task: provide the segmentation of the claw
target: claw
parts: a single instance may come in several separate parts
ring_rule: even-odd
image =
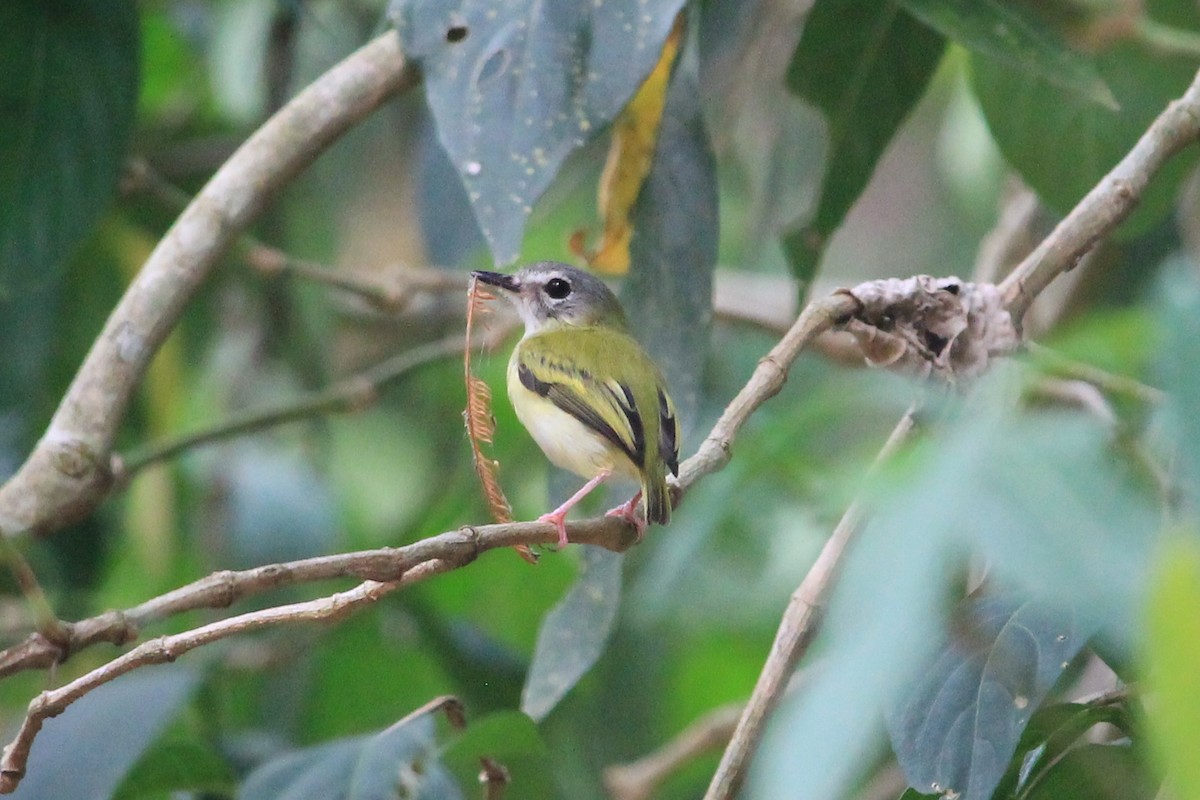
[[[648,524],[638,512],[642,492],[638,491],[630,500],[606,512],[606,516],[621,519],[629,523],[635,528],[637,541],[641,542]]]
[[[568,544],[568,540],[565,522],[567,510],[560,508],[552,512],[547,513],[540,516],[537,521],[555,524],[558,534],[558,546],[562,547]]]
[[[571,497],[556,509],[539,517],[537,521],[553,523],[557,529],[560,548],[568,543],[565,521],[567,512],[597,486],[610,476],[610,471],[604,470],[590,480]]]

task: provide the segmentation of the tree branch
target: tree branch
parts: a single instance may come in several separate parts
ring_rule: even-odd
[[[329,413],[358,411],[373,404],[381,392],[413,370],[441,359],[460,354],[467,345],[462,335],[455,335],[414,347],[352,376],[319,390],[302,394],[284,403],[268,408],[254,409],[218,422],[211,427],[166,440],[137,450],[127,456],[113,454],[111,469],[116,487],[122,487],[138,472],[151,464],[172,458],[189,449],[283,424]],[[496,325],[487,334],[482,346],[490,349],[512,330],[512,325]]]
[[[0,536],[53,531],[85,516],[99,504],[110,486],[109,454],[132,395],[152,357],[178,321],[184,307],[222,253],[275,196],[276,192],[340,135],[390,97],[415,83],[416,71],[405,62],[394,30],[365,45],[310,85],[251,136],[205,186],[162,239],[123,296],[79,370],[40,442],[16,474],[0,488]]]
[[[689,762],[708,752],[728,744],[742,712],[743,705],[735,703],[714,709],[692,724],[657,751],[631,763],[611,766],[604,770],[603,781],[611,800],[650,800],[661,783]]]
[[[1018,328],[1032,301],[1060,274],[1073,268],[1098,240],[1109,233],[1133,211],[1150,181],[1168,160],[1200,137],[1200,72],[1184,95],[1170,104],[1156,119],[1126,156],[1087,194],[1054,230],[1000,285],[1007,308]]]
[[[740,789],[751,759],[761,740],[767,718],[777,705],[797,664],[813,639],[822,610],[847,544],[861,524],[862,512],[859,501],[849,506],[804,579],[791,597],[763,669],[705,796],[705,800],[732,800]],[[889,459],[907,438],[914,426],[913,413],[911,409],[897,424],[875,460],[875,466]]]
[[[241,232],[237,242],[237,253],[246,265],[266,277],[290,276],[326,286],[357,296],[380,310],[394,312],[402,310],[417,292],[465,291],[468,278],[461,272],[430,268],[413,269],[397,268],[390,270],[386,280],[363,278],[351,271],[335,269],[325,265],[294,257],[246,232]],[[121,189],[126,193],[144,193],[176,213],[182,212],[192,200],[188,194],[162,176],[144,159],[136,158],[127,163]]]

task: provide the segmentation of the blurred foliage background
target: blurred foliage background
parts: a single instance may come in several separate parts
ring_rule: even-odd
[[[702,482],[672,520],[627,554],[546,552],[535,568],[505,551],[397,594],[337,625],[286,628],[229,642],[122,678],[46,724],[19,798],[477,797],[478,755],[492,755],[512,772],[511,798],[604,798],[603,768],[647,755],[707,713],[750,694],[784,608],[898,417],[920,397],[928,435],[869,486],[877,514],[852,552],[817,648],[756,761],[747,797],[916,797],[919,791],[977,798],[1154,797],[1168,772],[1170,797],[1200,797],[1200,778],[1189,758],[1199,740],[1200,562],[1192,500],[1198,455],[1197,190],[1190,151],[1168,165],[1134,218],[1042,299],[1025,328],[1054,352],[1022,359],[955,396],[816,352],[802,356],[783,391],[742,431],[730,466]],[[295,399],[426,342],[462,332],[465,283],[413,292],[402,308],[310,277],[331,272],[385,296],[421,269],[456,275],[512,257],[577,261],[570,235],[601,228],[596,196],[612,121],[656,58],[681,2],[650,2],[638,48],[611,16],[630,3],[571,10],[594,37],[591,63],[627,72],[625,87],[597,67],[598,96],[538,188],[492,168],[508,159],[500,117],[470,120],[471,105],[444,73],[445,21],[466,20],[469,47],[486,46],[486,4],[355,0],[9,0],[0,22],[0,162],[0,477],[13,473],[37,439],[110,310],[184,203],[275,108],[395,20],[427,83],[367,119],[287,188],[191,303],[142,384],[117,448],[128,465],[162,442]],[[1200,65],[1200,12],[1192,0],[882,1],[692,0],[653,167],[633,214],[632,264],[623,293],[642,338],[663,364],[684,415],[687,456],[807,297],[872,278],[926,273],[970,278],[1001,210],[1036,192],[1030,247],[1124,154]],[[453,354],[403,373],[367,409],[325,414],[192,448],[144,466],[86,521],[23,546],[59,617],[74,620],[136,603],[214,571],[402,543],[487,519],[462,426],[462,365]],[[507,345],[475,361],[497,395],[495,456],[518,519],[534,518],[573,483],[552,472],[502,397]],[[11,732],[48,676],[29,672],[0,681],[0,719]],[[654,797],[701,797],[720,756],[712,751],[683,766]],[[463,699],[469,727],[456,733],[427,715],[391,732],[386,727],[445,693]],[[0,600],[0,630],[12,642],[31,630],[30,610],[11,582]],[[114,655],[106,646],[79,653],[49,677],[55,686]],[[543,625],[574,633],[578,650],[550,654],[538,646]],[[519,209],[487,218],[475,193],[519,195]],[[308,586],[257,598],[242,609],[315,596]],[[216,616],[194,612],[149,633],[185,630]],[[564,69],[528,42],[529,71]],[[503,14],[534,19],[540,4],[509,4]],[[1163,398],[1112,375],[1162,387]],[[483,146],[478,163],[456,157]]]

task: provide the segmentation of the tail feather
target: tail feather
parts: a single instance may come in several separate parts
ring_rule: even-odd
[[[664,525],[669,524],[671,513],[671,500],[669,488],[665,480],[665,476],[661,474],[650,478],[644,485],[645,516],[648,523]]]

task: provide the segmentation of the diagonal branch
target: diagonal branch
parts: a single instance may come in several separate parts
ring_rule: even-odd
[[[705,800],[732,800],[740,789],[751,759],[762,737],[768,716],[776,707],[796,666],[813,639],[827,597],[848,542],[860,526],[863,512],[858,501],[849,506],[804,579],[791,597],[783,616],[766,662],[705,796]],[[875,466],[889,459],[909,436],[915,426],[911,408],[897,424],[876,459]]]
[[[87,515],[102,501],[110,485],[109,455],[132,395],[151,359],[178,321],[185,305],[238,234],[262,211],[284,185],[337,138],[390,97],[415,83],[417,73],[404,59],[394,30],[368,43],[301,92],[248,139],[204,187],[161,240],[112,313],[61,402],[45,434],[18,472],[0,488],[0,536],[53,531]]]
[[[1170,104],[1155,120],[1128,154],[1090,191],[1029,256],[1024,259],[1000,285],[1007,308],[1018,327],[1030,305],[1057,276],[1073,268],[1092,247],[1132,213],[1149,183],[1166,162],[1200,137],[1200,72],[1184,95]]]
[[[283,424],[330,413],[358,411],[374,403],[380,392],[418,368],[461,353],[466,343],[462,335],[454,335],[416,346],[356,374],[318,390],[302,394],[278,405],[249,411],[220,421],[210,427],[147,446],[124,456],[113,454],[111,468],[115,486],[123,486],[139,471],[152,464],[175,457],[189,449]],[[487,333],[484,347],[491,348],[511,331],[512,325],[498,325]]]

